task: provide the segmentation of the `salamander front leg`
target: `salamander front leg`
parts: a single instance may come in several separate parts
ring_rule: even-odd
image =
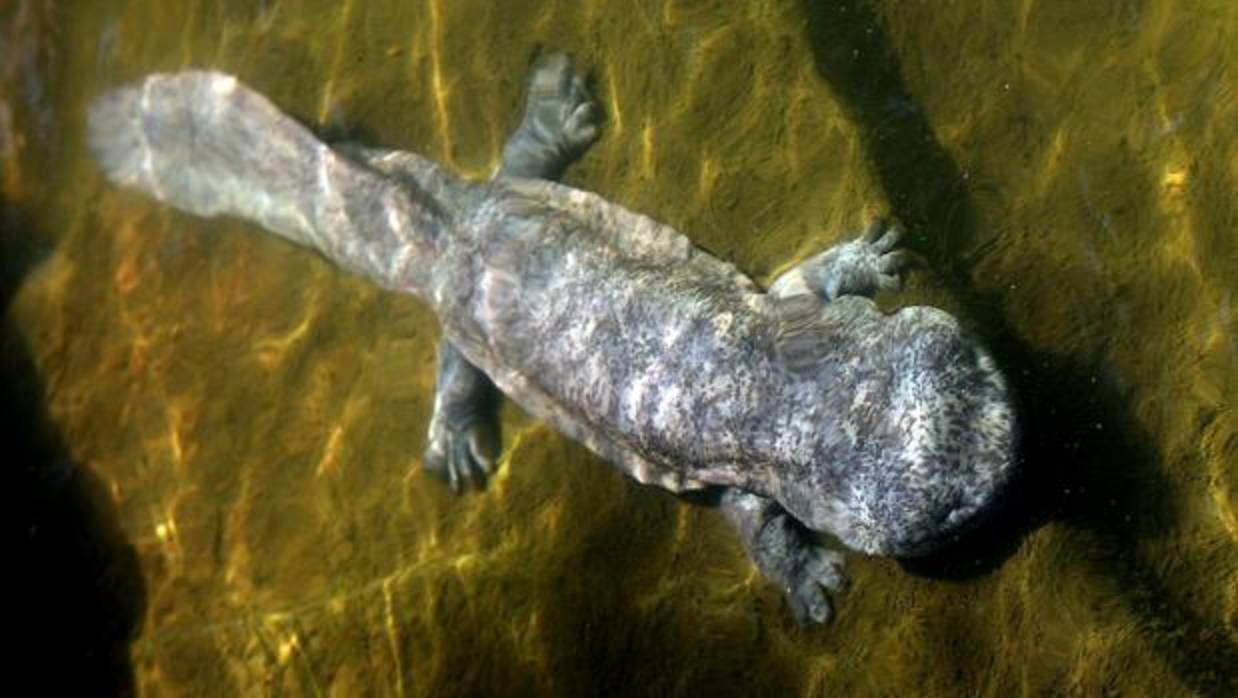
[[[454,492],[470,486],[482,489],[493,464],[498,445],[497,391],[486,375],[468,362],[449,341],[440,342],[436,391],[425,456],[426,469],[447,481]]]
[[[827,302],[849,295],[870,297],[880,290],[897,290],[901,287],[900,274],[912,259],[906,251],[894,250],[901,236],[901,230],[878,219],[860,237],[834,246],[810,258],[779,276],[770,287],[769,293],[781,298],[810,293]]]
[[[841,553],[822,547],[808,530],[773,500],[731,487],[724,492],[719,505],[738,533],[750,558],[766,578],[781,588],[794,615],[801,622],[825,623],[832,617],[832,608],[827,592],[840,592],[849,583],[843,571],[843,557]]]

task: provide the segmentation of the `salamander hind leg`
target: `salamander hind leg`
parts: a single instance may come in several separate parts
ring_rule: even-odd
[[[504,147],[500,176],[519,177],[558,180],[568,166],[580,158],[601,133],[602,112],[589,93],[584,78],[568,55],[555,53],[538,60],[529,76],[524,114],[521,122]]]
[[[827,302],[849,295],[870,297],[880,290],[898,290],[901,285],[900,275],[912,259],[907,252],[895,248],[901,236],[901,230],[880,220],[870,225],[861,236],[837,245],[808,259],[779,276],[770,287],[769,292],[777,297],[788,297],[810,293]]]
[[[828,592],[839,592],[846,588],[848,581],[843,571],[842,553],[824,548],[805,527],[771,499],[732,487],[724,492],[720,504],[724,513],[737,531],[751,560],[766,578],[781,588],[797,621],[824,623],[831,619],[832,609]]]
[[[424,457],[427,469],[445,480],[456,493],[467,487],[483,488],[494,461],[498,437],[496,389],[481,370],[470,364],[450,342],[444,340],[439,346],[439,362],[432,418]]]

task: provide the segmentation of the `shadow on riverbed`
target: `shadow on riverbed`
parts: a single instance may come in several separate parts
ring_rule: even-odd
[[[1188,686],[1207,695],[1232,686],[1238,651],[1221,622],[1198,615],[1156,564],[1141,552],[1140,544],[1162,536],[1176,524],[1169,499],[1170,484],[1162,471],[1157,446],[1135,421],[1128,394],[1110,368],[1094,357],[1053,355],[1032,350],[1012,329],[1004,313],[1001,293],[982,292],[972,285],[965,253],[976,250],[981,231],[964,174],[941,144],[904,83],[901,68],[875,11],[863,0],[832,2],[804,0],[814,60],[819,73],[858,129],[893,215],[909,228],[907,246],[925,257],[933,271],[965,305],[977,329],[998,357],[1019,396],[1024,433],[1021,478],[1001,518],[945,553],[903,564],[908,571],[923,576],[958,579],[989,573],[1006,561],[1029,533],[1053,520],[1087,534],[1092,543],[1078,556],[1115,582],[1148,641]]]
[[[106,486],[86,467],[74,460],[45,409],[45,388],[24,340],[10,316],[10,306],[24,277],[48,252],[23,223],[19,213],[0,202],[0,367],[0,383],[6,388],[0,401],[0,423],[5,431],[7,511],[13,512],[16,549],[6,566],[12,572],[9,596],[10,617],[16,617],[15,651],[8,659],[18,671],[7,679],[11,686],[25,686],[39,695],[128,696],[136,692],[128,648],[145,610],[145,592],[135,549],[126,541]]]

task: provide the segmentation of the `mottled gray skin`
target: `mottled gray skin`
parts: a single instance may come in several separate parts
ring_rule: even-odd
[[[247,218],[391,289],[416,294],[435,309],[445,333],[426,462],[454,486],[482,482],[492,462],[493,414],[486,407],[494,387],[640,481],[678,492],[712,487],[755,564],[785,591],[796,617],[824,621],[832,613],[826,593],[844,585],[841,554],[824,549],[813,532],[828,533],[855,551],[905,557],[933,551],[989,515],[1013,473],[1015,418],[1003,379],[988,356],[947,313],[919,306],[883,315],[867,297],[880,288],[896,288],[905,258],[894,248],[898,233],[882,224],[787,271],[765,292],[733,267],[696,248],[678,232],[589,193],[552,183],[598,136],[600,114],[568,58],[554,55],[534,69],[524,118],[505,148],[502,168],[490,183],[465,183],[411,152],[328,146],[231,77],[201,71],[155,76],[97,99],[90,112],[90,142],[101,167],[112,180],[199,215],[227,214]]]

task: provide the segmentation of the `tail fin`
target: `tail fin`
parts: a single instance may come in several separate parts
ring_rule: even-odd
[[[226,74],[201,71],[189,71],[172,74],[153,74],[138,83],[108,92],[95,100],[89,110],[89,144],[100,167],[113,182],[135,188],[179,209],[202,216],[231,215],[247,219],[294,242],[315,247],[333,261],[371,277],[384,286],[412,291],[440,228],[446,224],[443,213],[430,198],[332,150],[262,96]]]

